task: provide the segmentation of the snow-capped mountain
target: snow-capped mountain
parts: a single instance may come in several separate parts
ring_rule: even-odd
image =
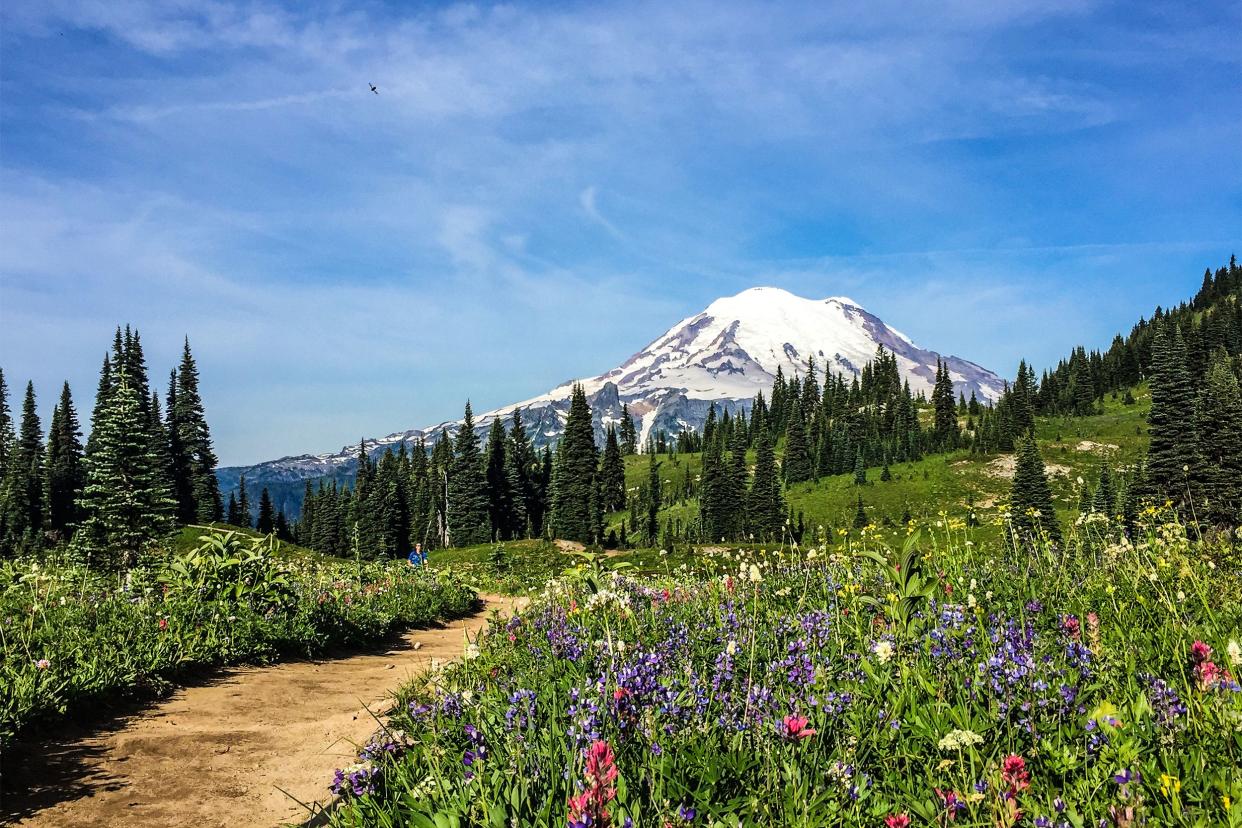
[[[973,362],[925,350],[847,297],[809,300],[775,287],[757,287],[715,301],[702,312],[683,320],[616,368],[598,376],[570,381],[540,396],[477,415],[476,426],[482,434],[496,417],[508,418],[514,409],[521,409],[528,432],[537,446],[556,441],[562,431],[574,382],[584,385],[600,437],[608,424],[620,422],[622,404],[626,402],[639,430],[640,443],[660,429],[674,435],[684,428],[701,429],[711,403],[730,410],[748,409],[759,391],[769,394],[779,367],[787,378],[802,375],[813,358],[818,370],[857,374],[881,346],[896,356],[900,371],[915,393],[931,394],[938,359],[946,359],[956,391],[985,400],[997,400],[1005,385],[999,376]],[[329,475],[344,479],[353,474],[357,444],[333,453],[288,457],[248,467],[231,467],[218,471],[224,492],[236,487],[238,477],[244,473],[250,486],[296,483],[300,501],[301,480]],[[421,436],[429,445],[443,432],[455,433],[460,422],[452,421],[425,428],[398,432],[367,443],[368,452],[377,454],[404,441],[411,446]]]

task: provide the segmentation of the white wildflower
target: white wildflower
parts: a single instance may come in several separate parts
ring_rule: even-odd
[[[1242,665],[1242,648],[1237,641],[1231,639],[1228,643],[1226,650],[1230,663],[1235,666]]]
[[[981,744],[983,740],[982,736],[970,730],[966,730],[954,729],[944,736],[939,742],[939,748],[942,750],[960,750],[975,745]]]
[[[726,649],[726,653],[730,656],[734,656],[737,652],[738,648],[738,644],[736,640],[731,640],[727,641]]]
[[[878,642],[874,645],[873,650],[878,662],[882,664],[886,664],[893,658],[895,651],[894,645],[890,641],[883,640]]]
[[[472,642],[465,648],[464,658],[467,660],[472,660],[477,658],[481,655],[481,651],[477,644]]]

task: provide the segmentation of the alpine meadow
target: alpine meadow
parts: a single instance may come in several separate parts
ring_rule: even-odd
[[[0,821],[15,825],[397,828],[957,828],[1242,828],[1242,264],[1242,142],[1238,7],[1074,4],[572,4],[138,3],[116,5],[13,3],[0,17],[0,657]]]

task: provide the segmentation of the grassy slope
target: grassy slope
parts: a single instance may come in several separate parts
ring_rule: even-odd
[[[808,527],[849,528],[853,524],[857,497],[861,494],[873,523],[898,523],[906,508],[917,522],[935,521],[943,511],[946,516],[965,519],[972,495],[981,535],[993,534],[1000,501],[1007,497],[1011,479],[1001,472],[1010,455],[975,456],[964,450],[891,466],[892,481],[880,482],[880,468],[869,468],[867,486],[855,486],[852,473],[794,485],[785,493],[793,509],[804,513]],[[1131,466],[1146,451],[1146,416],[1150,406],[1150,394],[1144,386],[1134,391],[1136,405],[1124,406],[1120,397],[1105,399],[1102,414],[1088,418],[1051,417],[1038,419],[1037,434],[1063,521],[1077,508],[1080,488],[1076,480],[1081,477],[1088,488],[1094,488],[1101,462],[1106,459],[1114,469]],[[666,487],[680,485],[687,468],[696,476],[701,468],[701,455],[694,454],[662,459],[661,475]],[[648,476],[648,457],[627,457],[627,486],[633,494]],[[694,500],[676,502],[661,511],[661,523],[670,518],[690,522],[698,511]],[[626,514],[619,513],[609,516],[609,526],[616,529]]]
[[[200,537],[203,533],[202,526],[188,525],[180,528],[173,541],[173,551],[178,554],[184,553],[198,546]],[[323,559],[337,561],[341,560],[323,554],[311,549],[286,541],[280,541],[279,555],[293,559],[304,558]],[[221,522],[211,524],[212,528],[233,531],[252,538],[260,538],[264,536],[256,530],[234,526]]]

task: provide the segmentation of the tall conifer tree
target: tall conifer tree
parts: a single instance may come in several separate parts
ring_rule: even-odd
[[[1027,542],[1041,529],[1055,540],[1061,540],[1060,528],[1053,506],[1051,491],[1047,480],[1044,464],[1033,435],[1028,433],[1019,444],[1014,477],[1011,490],[1010,505],[1011,523],[1019,540]]]
[[[1179,327],[1161,324],[1156,329],[1152,344],[1152,361],[1150,379],[1152,402],[1148,420],[1150,441],[1146,465],[1147,483],[1151,494],[1185,505],[1187,497],[1188,470],[1196,463],[1196,437],[1194,431],[1194,393],[1187,368],[1185,347]]]
[[[609,513],[625,510],[626,503],[625,466],[616,430],[611,424],[607,430],[604,450],[600,469],[603,506],[604,511]]]
[[[194,520],[209,523],[220,519],[222,508],[218,483],[215,472],[217,463],[199,389],[199,376],[187,337],[184,344],[182,358],[177,374],[176,409],[170,412],[169,420],[176,423],[179,439],[189,460],[189,479],[192,490]]]
[[[451,542],[455,546],[466,546],[488,542],[491,536],[487,484],[471,407],[467,401],[462,425],[457,433],[454,446],[454,454],[449,480],[448,518]]]
[[[47,508],[47,527],[61,539],[68,540],[79,520],[77,501],[85,484],[85,471],[80,427],[69,385],[65,381],[60,399],[54,410],[49,435],[45,474],[45,489]]]
[[[593,540],[594,529],[591,508],[598,463],[591,412],[582,385],[575,385],[563,435],[558,448],[558,457],[553,484],[553,529],[556,537],[588,543]]]
[[[1233,527],[1242,522],[1242,393],[1228,357],[1221,353],[1210,367],[1198,395],[1196,418],[1199,461],[1195,466],[1204,503],[1195,507],[1207,521]]]
[[[761,539],[771,539],[779,537],[786,514],[786,506],[781,490],[781,484],[770,436],[761,432],[756,442],[756,465],[747,504],[748,522],[753,532]]]
[[[92,424],[93,451],[86,459],[86,480],[82,500],[84,518],[74,542],[95,554],[94,560],[108,566],[132,566],[142,550],[171,531],[174,502],[169,495],[163,475],[144,430],[133,428],[133,424],[142,422],[140,398],[129,384],[124,365],[115,373],[114,382],[97,421]]]
[[[0,541],[0,546],[9,552],[37,550],[42,544],[44,517],[44,449],[33,384],[28,382],[16,441],[10,451],[4,477],[4,491],[0,501],[4,509],[4,514],[0,521],[4,525],[5,535]]]
[[[490,426],[485,452],[486,476],[491,531],[493,539],[508,540],[520,536],[522,527],[517,526],[515,503],[520,495],[515,490],[516,480],[512,479],[507,454],[508,435],[501,420],[498,416]]]
[[[256,527],[259,532],[266,535],[274,532],[275,526],[275,512],[269,491],[267,487],[263,487],[261,491],[258,515]]]

